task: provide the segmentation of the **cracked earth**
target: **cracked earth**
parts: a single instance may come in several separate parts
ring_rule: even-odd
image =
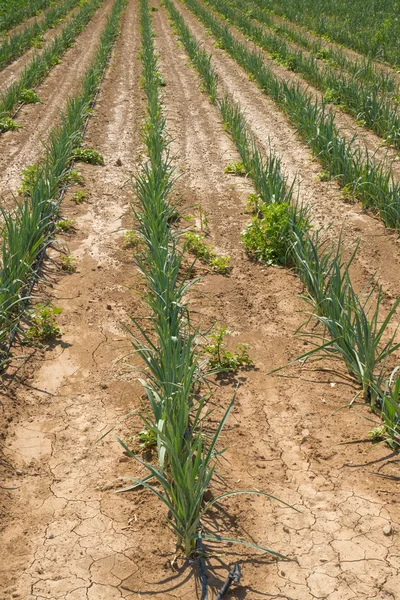
[[[119,478],[144,474],[124,453],[112,434],[102,437],[113,425],[125,440],[138,433],[141,424],[135,415],[123,417],[139,405],[140,388],[136,380],[135,357],[129,355],[128,314],[141,315],[142,282],[132,262],[131,251],[123,248],[123,233],[132,226],[128,209],[132,198],[131,178],[141,154],[140,127],[145,105],[140,91],[139,38],[137,3],[131,0],[125,14],[121,33],[84,142],[104,154],[105,167],[78,165],[86,180],[88,203],[76,206],[66,196],[62,215],[75,221],[75,232],[63,236],[51,247],[40,292],[64,309],[59,319],[63,337],[51,349],[35,351],[28,362],[14,361],[2,388],[3,449],[1,463],[0,600],[132,600],[140,598],[200,599],[197,565],[176,552],[174,536],[166,525],[164,510],[147,490],[118,495]],[[239,158],[214,109],[199,91],[199,82],[171,31],[164,7],[153,13],[161,73],[165,79],[164,108],[179,176],[175,192],[190,213],[198,202],[208,213],[211,244],[234,259],[231,277],[214,276],[199,266],[198,273],[204,276],[189,299],[193,317],[204,330],[216,319],[231,328],[233,343],[248,342],[255,369],[242,372],[235,378],[215,381],[213,403],[216,420],[237,389],[236,402],[223,439],[227,448],[213,492],[229,489],[263,489],[297,508],[299,512],[259,496],[230,498],[209,513],[207,528],[229,537],[239,537],[283,553],[291,561],[275,561],[259,552],[236,546],[208,545],[207,571],[213,595],[219,590],[233,561],[240,562],[243,573],[241,585],[231,589],[227,598],[254,600],[269,598],[293,600],[398,600],[400,592],[400,517],[398,456],[385,446],[366,443],[369,412],[341,410],[356,393],[350,382],[329,371],[328,361],[324,372],[308,367],[287,369],[280,377],[266,374],[304,352],[303,342],[292,335],[305,318],[298,278],[286,270],[249,263],[240,245],[240,234],[249,218],[245,211],[250,186],[247,180],[223,174],[226,164]],[[374,268],[381,269],[396,294],[398,283],[384,267],[399,250],[394,240],[379,237],[362,241],[363,259],[355,263],[355,277],[364,278],[366,248],[375,243]],[[264,111],[263,128],[278,140],[294,134],[275,121],[267,101],[259,99],[254,91],[254,103]],[[77,272],[63,275],[57,264],[66,246],[77,259]],[[337,222],[357,215],[357,207],[341,206],[338,192],[337,203],[329,208]],[[238,93],[249,99],[252,83],[238,78]],[[300,165],[309,160],[307,150],[298,144],[296,159]],[[186,10],[180,9],[199,36],[206,35]],[[217,51],[220,72],[231,67],[222,51]],[[304,172],[303,186],[323,186]],[[363,232],[372,230],[371,218],[363,214]],[[337,193],[330,187],[329,198]]]

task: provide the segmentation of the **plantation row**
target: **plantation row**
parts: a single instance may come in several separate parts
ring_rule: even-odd
[[[396,15],[399,11],[399,4],[390,0],[383,0],[378,3],[361,0],[356,0],[350,3],[345,0],[305,0],[263,0],[263,6],[281,16],[306,27],[311,31],[328,39],[350,47],[372,57],[385,61],[394,66],[400,65],[400,50],[397,42],[400,32],[400,25]]]
[[[212,58],[199,44],[186,25],[183,18],[171,0],[164,0],[174,25],[193,64],[198,71],[211,100],[219,110],[226,130],[231,134],[241,158],[246,174],[253,182],[257,193],[251,200],[255,216],[243,235],[243,241],[249,255],[268,264],[282,264],[295,268],[308,293],[308,301],[312,307],[314,320],[321,325],[313,335],[318,347],[298,359],[323,354],[344,361],[350,374],[360,384],[362,399],[383,419],[384,425],[381,434],[393,444],[400,443],[400,415],[399,402],[400,380],[397,376],[397,367],[391,373],[387,366],[387,359],[400,348],[393,335],[387,339],[388,328],[400,300],[396,301],[384,320],[380,322],[380,312],[384,294],[381,288],[371,286],[359,296],[352,286],[349,270],[355,256],[355,252],[347,263],[342,259],[341,241],[334,247],[324,237],[324,231],[313,228],[310,219],[309,209],[292,201],[293,186],[289,188],[281,170],[280,161],[271,151],[268,158],[264,159],[253,135],[249,132],[243,112],[238,104],[231,100],[228,93],[219,98],[217,91],[219,80],[212,65]],[[193,6],[194,0],[184,0],[189,7]]]
[[[228,539],[204,531],[204,517],[212,506],[224,498],[238,494],[260,494],[270,497],[267,493],[252,490],[232,491],[219,495],[206,503],[204,497],[213,477],[217,458],[222,452],[215,448],[233,406],[233,399],[215,431],[211,434],[204,384],[207,373],[204,362],[200,360],[198,347],[200,332],[191,326],[190,311],[186,301],[187,293],[197,280],[193,278],[192,267],[184,268],[185,245],[180,244],[183,233],[172,224],[176,221],[176,207],[170,199],[174,184],[174,170],[169,151],[169,141],[162,109],[160,93],[162,87],[154,45],[154,37],[148,0],[140,0],[142,44],[142,83],[147,99],[147,115],[143,130],[146,157],[135,179],[135,194],[138,205],[133,212],[138,225],[137,233],[146,249],[135,257],[135,261],[146,282],[147,322],[151,324],[151,332],[132,317],[136,330],[132,335],[132,345],[145,364],[147,379],[142,383],[146,397],[140,416],[144,424],[147,438],[153,440],[157,447],[158,465],[146,463],[129,449],[124,441],[118,439],[126,453],[146,468],[150,474],[144,480],[133,479],[133,484],[121,491],[130,491],[142,485],[152,491],[169,510],[169,522],[177,536],[178,543],[189,557],[197,551],[203,553],[202,540],[234,542],[257,548],[259,547],[242,540]],[[203,577],[203,598],[207,597],[206,582]],[[261,549],[277,556],[282,556],[265,548]]]
[[[322,70],[317,59],[292,49],[284,40],[267,32],[263,28],[253,24],[251,20],[240,10],[232,9],[226,0],[207,0],[207,4],[214,8],[233,25],[237,26],[249,39],[269,53],[293,72],[298,73],[309,83],[324,93],[326,102],[335,104],[355,118],[358,123],[372,130],[388,144],[400,149],[400,117],[397,111],[398,107],[399,90],[389,75],[381,74],[376,81],[360,83],[357,71],[352,79],[345,74],[339,72],[327,64]],[[392,88],[392,95],[388,97],[381,94],[387,88]],[[371,69],[363,72],[374,73]],[[395,103],[393,99],[393,93],[396,99]]]
[[[398,88],[398,84],[391,73],[377,67],[371,58],[364,57],[360,58],[353,58],[339,46],[329,46],[322,38],[312,36],[286,21],[277,20],[266,7],[264,0],[251,0],[248,5],[247,15],[267,27],[279,36],[284,38],[301,48],[305,49],[319,60],[350,74],[360,80],[380,87],[381,92],[393,92]],[[232,0],[232,6],[239,7],[236,0]]]
[[[4,69],[9,64],[20,56],[33,45],[40,44],[43,39],[43,35],[47,30],[57,26],[78,3],[81,0],[65,0],[65,1],[51,8],[45,13],[44,18],[39,21],[35,20],[33,24],[6,38],[0,46],[0,69]]]
[[[31,0],[28,2],[25,0],[2,0],[0,4],[0,32],[5,32],[13,27],[38,14],[43,10],[50,6],[53,0]]]
[[[0,133],[11,130],[18,129],[18,124],[14,119],[23,104],[41,101],[34,90],[48,75],[51,69],[60,62],[61,57],[73,44],[80,33],[82,33],[98,9],[102,4],[104,0],[84,0],[79,10],[41,54],[34,56],[24,69],[17,80],[8,87],[0,96]]]
[[[126,4],[126,0],[115,0],[111,14],[103,30],[95,57],[83,80],[81,91],[78,95],[67,100],[66,107],[61,117],[61,124],[52,130],[45,145],[45,154],[39,162],[25,171],[20,191],[24,200],[18,203],[15,210],[9,213],[3,212],[4,225],[2,251],[0,266],[0,344],[3,349],[2,362],[6,361],[10,345],[17,333],[22,334],[20,323],[31,294],[45,250],[52,239],[64,192],[69,181],[74,159],[80,157],[79,148],[82,142],[84,130],[115,40],[118,33],[121,14]],[[95,9],[95,5],[93,1],[83,7]]]
[[[272,99],[287,116],[325,169],[327,178],[334,178],[343,190],[346,196],[360,200],[364,208],[368,208],[379,214],[386,226],[398,229],[400,220],[400,186],[394,179],[391,171],[384,161],[378,162],[368,154],[364,155],[358,146],[355,139],[347,140],[340,135],[333,112],[326,109],[325,103],[319,103],[298,85],[290,83],[276,76],[266,63],[262,54],[248,48],[247,44],[239,41],[232,33],[228,25],[224,23],[202,4],[195,0],[185,0],[185,4],[193,12],[212,34],[219,44],[256,82],[262,91]]]

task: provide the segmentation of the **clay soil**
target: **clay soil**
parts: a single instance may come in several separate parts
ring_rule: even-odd
[[[0,600],[80,600],[193,599],[201,597],[197,561],[187,561],[176,548],[174,536],[166,524],[164,508],[147,489],[118,494],[124,477],[142,477],[144,470],[124,454],[113,433],[101,437],[112,428],[139,453],[137,435],[142,425],[136,415],[125,416],[140,406],[137,359],[131,352],[129,315],[144,316],[142,280],[133,262],[133,250],[124,247],[124,232],[134,227],[129,204],[135,201],[132,180],[143,153],[140,132],[146,108],[140,84],[138,0],[130,0],[124,15],[121,32],[83,143],[104,154],[105,167],[79,164],[89,201],[78,205],[70,201],[75,187],[64,197],[63,216],[74,220],[74,231],[58,237],[48,252],[38,293],[64,309],[58,319],[63,336],[49,348],[14,347],[12,361],[2,380],[0,407],[1,452],[0,457]],[[205,331],[215,321],[233,331],[229,344],[247,343],[255,367],[211,382],[215,423],[236,393],[235,405],[222,439],[226,450],[211,492],[251,488],[265,491],[294,506],[299,512],[260,496],[240,496],[227,499],[210,512],[207,527],[223,536],[244,539],[280,552],[292,560],[273,560],[268,554],[235,545],[207,545],[207,568],[211,598],[215,598],[234,562],[241,563],[241,584],[232,588],[225,598],[253,600],[272,598],[291,600],[398,600],[400,585],[400,543],[399,456],[387,446],[368,442],[371,413],[365,408],[345,409],[358,390],[336,362],[290,367],[277,374],[267,374],[302,354],[309,346],[293,334],[305,319],[306,307],[298,277],[287,269],[251,263],[241,245],[241,232],[250,219],[245,207],[252,188],[248,180],[223,173],[226,166],[240,157],[221,124],[218,113],[199,88],[200,82],[170,26],[165,7],[154,0],[153,24],[163,80],[163,101],[177,178],[174,194],[183,216],[196,214],[195,204],[208,213],[207,241],[220,253],[232,256],[233,271],[229,276],[215,275],[198,263],[195,274],[203,276],[188,298],[193,320]],[[355,205],[345,204],[335,184],[315,180],[319,169],[284,117],[212,40],[190,12],[175,2],[193,32],[213,54],[222,85],[236,97],[246,111],[251,129],[266,150],[270,142],[282,159],[282,168],[291,179],[297,172],[301,198],[312,203],[316,224],[332,223],[332,238],[342,230],[345,245],[360,237],[360,249],[351,274],[360,288],[374,274],[395,299],[400,293],[399,239]],[[78,86],[112,2],[106,0],[90,26],[44,84],[45,103],[26,109],[26,129],[1,137],[0,187],[3,193],[16,192],[19,170],[39,157],[38,141],[57,119],[62,98]],[[62,272],[59,259],[69,251],[78,260],[76,273]]]

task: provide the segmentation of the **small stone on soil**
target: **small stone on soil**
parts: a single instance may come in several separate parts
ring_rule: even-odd
[[[393,528],[391,524],[388,524],[383,527],[383,534],[386,536],[388,536],[392,535],[393,531]]]

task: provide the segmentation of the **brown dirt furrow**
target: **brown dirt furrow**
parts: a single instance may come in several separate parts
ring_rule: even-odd
[[[356,239],[360,239],[360,246],[353,276],[356,286],[363,287],[368,279],[375,276],[389,293],[396,297],[400,295],[400,261],[398,235],[387,232],[381,221],[363,212],[359,205],[352,205],[343,201],[342,195],[336,183],[320,181],[318,175],[321,170],[319,163],[311,158],[309,150],[300,139],[284,114],[248,78],[242,69],[222,50],[214,48],[213,39],[205,33],[205,29],[182,3],[175,3],[196,37],[203,42],[205,47],[213,56],[213,61],[221,80],[221,85],[232,94],[245,112],[250,128],[263,148],[269,153],[269,144],[282,161],[282,172],[289,177],[289,183],[295,179],[299,185],[299,198],[312,207],[312,215],[314,226],[330,226],[329,235],[336,240],[341,232],[345,245],[352,245]]]
[[[86,29],[78,38],[75,44],[64,56],[61,63],[54,68],[44,82],[38,87],[37,91],[42,103],[24,106],[17,119],[18,123],[24,128],[13,132],[7,132],[0,137],[0,193],[3,207],[12,205],[13,199],[11,195],[15,194],[20,182],[22,169],[35,162],[43,152],[42,142],[45,141],[50,129],[59,122],[60,113],[65,103],[67,98],[79,92],[82,79],[94,56],[96,51],[100,35],[112,6],[112,0],[105,0],[103,6],[98,10]]]
[[[353,412],[342,412],[329,419],[331,412],[350,401],[354,391],[344,380],[332,375],[325,376],[312,369],[287,371],[284,379],[265,374],[304,351],[301,341],[293,338],[293,333],[303,320],[304,305],[299,297],[300,288],[294,275],[283,269],[262,266],[249,262],[239,245],[240,233],[248,220],[245,210],[248,182],[223,174],[227,162],[238,157],[232,143],[223,130],[216,111],[198,91],[199,79],[187,65],[187,57],[172,35],[165,10],[161,8],[154,16],[161,71],[166,82],[165,107],[175,155],[183,173],[176,185],[186,205],[199,202],[209,216],[210,240],[220,251],[234,256],[231,277],[208,275],[195,290],[191,312],[205,329],[215,319],[231,328],[234,342],[247,342],[256,368],[216,382],[214,401],[218,416],[228,404],[237,385],[236,407],[231,417],[223,442],[229,449],[219,471],[225,478],[224,485],[230,489],[260,489],[268,491],[302,509],[299,515],[262,498],[230,499],[210,516],[208,525],[222,535],[238,535],[297,558],[298,562],[270,564],[259,555],[243,552],[234,547],[224,551],[218,546],[219,557],[209,560],[210,583],[217,590],[226,575],[227,566],[239,558],[244,570],[243,587],[233,595],[238,598],[264,598],[268,595],[299,600],[316,598],[341,599],[394,598],[399,572],[396,564],[397,538],[385,538],[382,529],[387,522],[398,523],[400,516],[395,484],[375,478],[369,461],[377,460],[388,466],[392,454],[386,448],[375,449],[373,456],[365,454],[365,445],[337,446],[340,442],[364,436],[369,425]],[[177,597],[185,597],[185,586]],[[213,492],[221,486],[217,481]]]
[[[154,507],[150,495],[142,490],[133,498],[126,495],[114,495],[114,479],[120,475],[137,474],[137,469],[128,464],[112,434],[96,445],[96,440],[137,404],[138,387],[128,364],[115,362],[130,350],[124,326],[129,312],[137,315],[140,284],[132,259],[132,251],[122,250],[123,227],[129,225],[125,216],[132,196],[130,177],[135,168],[139,149],[139,130],[143,111],[139,90],[140,69],[137,58],[139,43],[137,3],[132,0],[126,10],[119,38],[85,140],[104,155],[105,167],[82,165],[89,203],[76,206],[66,197],[62,214],[75,220],[76,232],[60,238],[51,250],[45,273],[47,283],[40,292],[50,292],[53,303],[64,309],[59,321],[63,334],[59,342],[17,372],[17,380],[4,391],[4,421],[10,418],[4,456],[10,464],[3,491],[0,560],[0,599],[40,600],[44,599],[94,600],[138,597],[134,590],[147,584],[142,579],[142,565],[145,556],[147,568],[143,576],[151,581],[154,564],[163,571],[163,552],[173,553],[174,539],[163,541],[164,517]],[[66,246],[77,259],[77,272],[62,275],[58,265]],[[14,388],[14,405],[19,411],[16,416],[10,401],[10,388]],[[126,428],[122,433],[127,438],[133,432]]]
[[[11,84],[15,82],[38,51],[36,48],[30,48],[22,55],[1,71],[0,72],[0,93],[4,93]],[[42,44],[43,48],[55,38],[65,25],[72,17],[76,13],[77,9],[75,9],[67,15],[65,20],[56,27],[49,30],[43,34],[43,40]]]

